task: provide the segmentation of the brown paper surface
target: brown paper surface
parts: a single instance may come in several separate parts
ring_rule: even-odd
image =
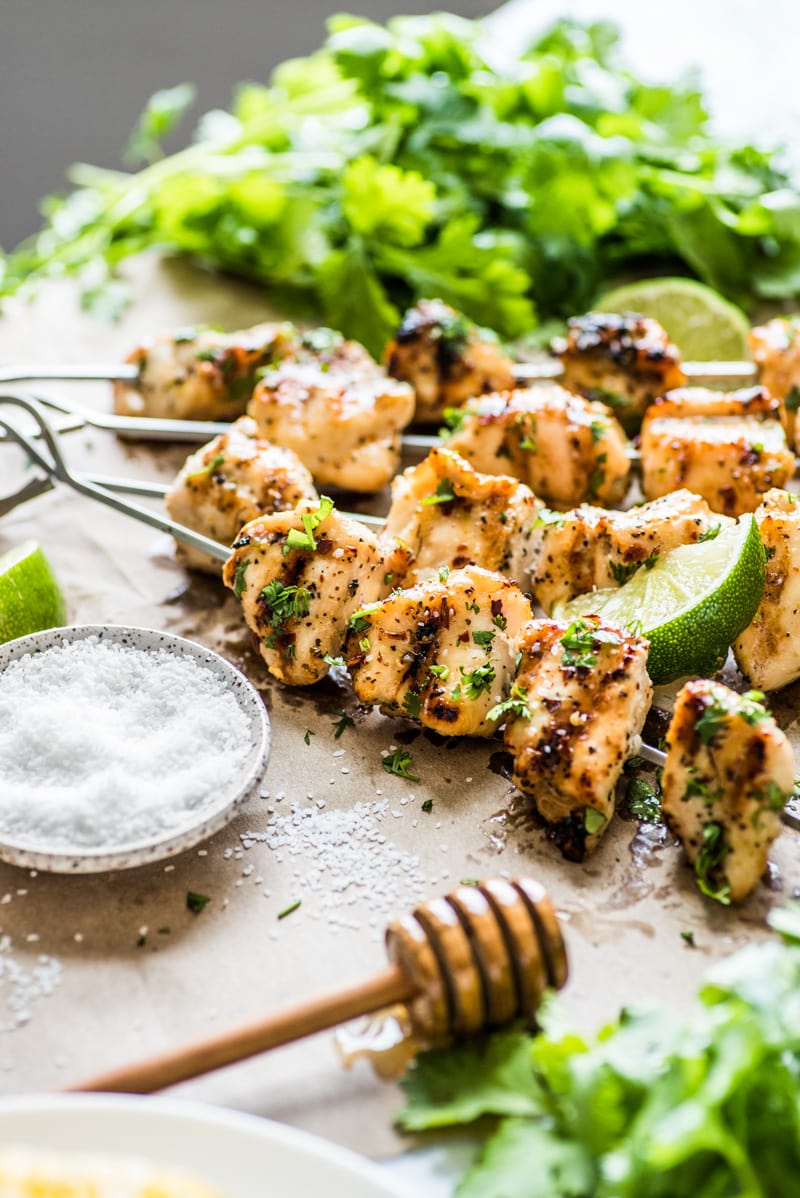
[[[212,841],[165,864],[99,877],[36,876],[0,863],[0,977],[0,1026],[17,1025],[0,1033],[0,1092],[52,1089],[262,1014],[272,1007],[363,976],[384,964],[382,933],[389,916],[468,877],[525,873],[543,881],[564,917],[572,970],[564,1001],[579,1025],[594,1028],[624,1005],[654,997],[684,1006],[710,961],[765,933],[765,912],[800,885],[797,834],[786,830],[773,850],[773,882],[736,910],[726,910],[700,897],[678,846],[619,818],[594,857],[584,865],[567,864],[514,800],[513,787],[497,770],[497,746],[460,741],[441,747],[401,722],[356,711],[349,691],[329,681],[309,691],[287,690],[267,679],[233,597],[215,580],[186,574],[174,561],[169,539],[61,488],[0,519],[0,553],[28,536],[41,541],[68,595],[71,621],[126,623],[164,629],[201,641],[243,668],[263,691],[273,724],[274,748],[264,784],[270,791]],[[70,286],[51,285],[32,308],[14,304],[0,322],[0,361],[118,362],[142,335],[198,321],[238,328],[271,315],[258,292],[181,265],[144,259],[133,265],[136,301],[123,323],[110,328],[80,314]],[[364,1063],[345,1073],[327,1033],[181,1087],[176,1092],[286,1120],[377,1157],[405,1146],[390,1127],[399,1091],[375,1079]],[[83,431],[68,436],[69,460],[81,469],[169,480],[188,449],[121,442],[106,432]],[[109,410],[109,388],[101,384],[52,384],[34,388]],[[408,742],[420,785],[387,775],[381,766],[381,749]],[[62,967],[49,995],[32,996],[28,982],[45,955]],[[21,471],[18,451],[0,445],[0,494]],[[268,819],[285,820],[295,807],[299,826],[279,845]],[[189,889],[212,897],[199,916],[185,908]],[[333,709],[350,713],[356,723],[335,739]],[[787,690],[777,708],[782,720],[791,720],[795,695]],[[301,907],[280,922],[276,915],[297,898]],[[695,949],[680,936],[692,930]]]

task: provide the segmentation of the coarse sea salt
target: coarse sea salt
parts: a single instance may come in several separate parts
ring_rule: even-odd
[[[144,650],[91,637],[57,646],[13,660],[0,675],[0,838],[20,845],[58,849],[106,848],[159,839],[195,822],[238,782],[251,741],[247,717],[222,680],[202,664],[164,649]]]

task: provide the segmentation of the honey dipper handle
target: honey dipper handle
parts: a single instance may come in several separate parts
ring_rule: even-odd
[[[67,1088],[70,1092],[105,1092],[150,1093],[214,1070],[393,1004],[413,998],[413,990],[398,966],[391,966],[371,978],[333,993],[281,1008],[264,1018],[214,1037],[198,1041]]]

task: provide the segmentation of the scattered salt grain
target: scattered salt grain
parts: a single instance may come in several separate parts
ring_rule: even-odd
[[[31,1018],[31,1006],[40,999],[51,995],[61,980],[62,967],[59,961],[44,954],[38,956],[34,965],[26,967],[14,956],[11,938],[4,934],[0,939],[0,1033],[12,1031],[28,1023]]]
[[[303,916],[314,918],[324,914],[333,932],[338,928],[355,929],[358,921],[342,916],[341,911],[359,901],[368,901],[370,914],[386,916],[423,898],[426,893],[426,882],[420,868],[419,858],[390,843],[380,832],[380,824],[389,813],[388,800],[357,802],[350,810],[322,812],[316,805],[305,808],[294,804],[290,810],[276,817],[264,831],[246,831],[241,838],[245,850],[264,842],[278,863],[286,851],[290,857],[302,857],[305,869],[293,869],[293,888],[303,888]]]
[[[18,843],[68,849],[111,847],[158,838],[189,825],[218,802],[219,795],[234,788],[250,744],[248,719],[222,680],[201,664],[163,649],[147,651],[90,637],[24,656],[10,663],[0,676],[0,836]]]

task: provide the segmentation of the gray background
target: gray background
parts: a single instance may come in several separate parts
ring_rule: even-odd
[[[0,0],[0,244],[7,249],[38,228],[38,199],[62,187],[65,167],[77,160],[118,168],[122,149],[144,103],[153,91],[187,80],[198,86],[197,113],[228,104],[233,86],[242,79],[265,80],[272,67],[285,58],[312,52],[325,39],[324,19],[333,12],[348,11],[382,21],[396,12],[424,12],[436,6],[427,0],[277,0],[77,0]],[[449,0],[444,6],[465,16],[480,16],[494,6],[490,0]]]

